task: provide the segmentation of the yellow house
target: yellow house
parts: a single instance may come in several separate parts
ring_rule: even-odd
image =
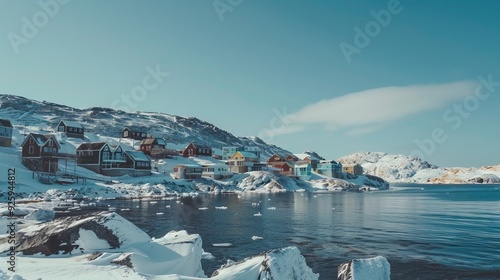
[[[349,173],[353,175],[362,175],[363,173],[363,169],[361,165],[359,164],[352,164],[348,165],[343,165],[342,167],[342,171],[346,173]]]
[[[234,172],[235,173],[243,173],[247,172],[254,171],[254,168],[253,168],[256,163],[259,163],[259,159],[254,153],[241,151],[237,151],[228,161],[228,165],[230,166],[230,171]]]

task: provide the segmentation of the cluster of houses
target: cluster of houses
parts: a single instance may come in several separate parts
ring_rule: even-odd
[[[212,147],[198,143],[190,143],[182,150],[167,149],[167,142],[162,138],[155,138],[143,130],[126,127],[122,130],[121,137],[141,141],[137,148],[125,148],[121,145],[111,144],[103,142],[84,142],[77,147],[75,154],[61,153],[61,147],[54,134],[42,134],[32,133],[28,134],[21,145],[22,149],[22,163],[31,170],[39,172],[56,174],[61,169],[60,162],[74,161],[77,165],[107,176],[119,176],[123,175],[138,176],[150,175],[154,160],[180,156],[193,159],[193,163],[187,164],[178,164],[173,167],[173,176],[177,179],[195,179],[205,177],[219,180],[231,178],[235,174],[257,171],[268,171],[304,180],[310,179],[313,171],[328,177],[342,178],[344,173],[350,173],[354,175],[360,175],[364,172],[359,164],[351,165],[343,165],[333,160],[327,161],[318,159],[315,155],[307,154],[272,155],[266,162],[261,161],[261,150],[256,146],[246,146],[242,147],[234,146],[222,147],[222,156],[214,155]],[[56,127],[57,132],[63,133],[68,137],[85,139],[85,129],[80,123],[62,120]],[[0,146],[10,147],[12,142],[12,134],[13,126],[9,120],[0,119]]]

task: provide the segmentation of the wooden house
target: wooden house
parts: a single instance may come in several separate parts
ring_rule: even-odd
[[[67,137],[78,138],[84,139],[84,131],[85,131],[84,127],[80,124],[76,122],[61,120],[57,126],[57,131],[65,133]]]
[[[296,154],[292,155],[294,156],[300,161],[309,163],[311,166],[311,168],[315,170],[317,167],[317,165],[320,161],[321,160],[316,157],[308,154]]]
[[[78,157],[77,162],[78,165],[93,171],[97,173],[109,176],[120,176],[124,175],[137,176],[151,175],[151,159],[141,151],[125,151],[120,145],[113,147],[103,142],[95,142],[93,143],[82,143],[77,149],[77,153]]]
[[[294,174],[294,165],[296,161],[296,158],[291,158],[290,156],[284,157],[281,156],[277,154],[275,154],[269,158],[267,162],[267,166],[273,168],[274,172],[284,175],[289,176],[293,176]]]
[[[162,138],[145,138],[140,142],[139,147],[140,151],[154,158],[166,158],[168,154],[169,155],[172,154],[167,151],[166,147],[167,145],[166,141]]]
[[[203,170],[201,165],[193,164],[178,164],[174,167],[173,172],[174,170],[173,177],[176,179],[189,179],[187,180],[197,179],[202,177]]]
[[[329,161],[320,161],[317,165],[316,172],[323,175],[335,178],[342,178],[342,164],[339,163],[333,160]]]
[[[10,121],[11,120],[4,119],[0,119],[0,146],[7,147],[11,147],[12,141],[12,137],[13,127]]]
[[[184,150],[182,152],[182,156],[185,157],[197,157],[204,156],[211,157],[212,155],[212,148],[206,145],[195,143],[191,142],[193,143],[188,144]]]
[[[286,159],[277,154],[272,155],[267,161],[269,165],[273,165],[273,163],[279,163],[287,161],[285,160]]]
[[[58,159],[54,157],[57,156],[60,148],[60,146],[55,136],[49,134],[45,135],[33,133],[30,133],[25,139],[21,145],[22,147],[22,163],[30,170],[49,173],[56,173],[58,169]]]
[[[140,151],[126,151],[124,152],[126,162],[124,165],[123,175],[140,176],[151,175],[151,159],[147,155]]]
[[[363,169],[361,165],[359,164],[350,164],[348,165],[343,165],[342,170],[344,172],[349,173],[353,175],[362,175],[363,173]]]
[[[229,166],[225,164],[221,163],[215,163],[211,164],[206,164],[202,165],[202,177],[213,178],[211,179],[220,180],[232,178],[233,174],[229,169]]]
[[[105,168],[104,164],[109,162],[112,158],[112,153],[111,149],[107,143],[103,142],[89,142],[87,143],[83,143],[76,149],[77,157],[77,165],[81,166],[98,173],[102,174],[102,169]]]
[[[260,149],[256,146],[243,146],[245,147],[237,146],[225,146],[227,147],[222,147],[222,160],[226,161],[230,159],[236,152],[241,151],[250,152],[254,154],[259,158],[260,158],[261,153]]]
[[[229,160],[228,163],[230,167],[230,170],[235,173],[243,173],[253,171],[257,171],[264,167],[259,164],[259,159],[255,154],[248,152],[237,151]]]
[[[311,178],[312,174],[312,168],[310,163],[308,162],[299,162],[294,165],[294,174],[298,179],[303,180],[308,180]]]
[[[299,158],[292,154],[290,154],[284,158],[284,161],[289,162],[294,162],[299,161]]]
[[[127,138],[137,140],[142,140],[149,137],[148,133],[144,131],[137,129],[133,129],[126,127],[122,130],[121,137],[123,138]]]

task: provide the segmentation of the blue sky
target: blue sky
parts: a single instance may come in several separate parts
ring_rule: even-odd
[[[265,140],[293,151],[315,150],[326,157],[335,159],[354,152],[377,151],[418,156],[442,166],[476,166],[500,164],[500,131],[497,126],[500,83],[500,21],[497,14],[500,4],[496,1],[376,1],[225,0],[129,1],[71,0],[11,1],[1,0],[0,19],[0,92],[82,108],[98,106],[137,111],[153,111],[200,118],[240,136],[260,136]]]

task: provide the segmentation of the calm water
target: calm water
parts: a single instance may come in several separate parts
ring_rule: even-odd
[[[359,193],[321,193],[245,194],[240,198],[236,195],[204,195],[181,198],[179,204],[175,201],[106,201],[119,209],[129,207],[130,211],[118,212],[152,236],[161,238],[167,231],[185,229],[191,233],[200,233],[204,243],[204,250],[213,254],[216,260],[203,260],[204,271],[209,275],[229,259],[238,260],[271,249],[289,246],[297,246],[305,257],[308,264],[315,272],[320,273],[320,279],[336,279],[338,265],[346,260],[381,255],[390,261],[392,279],[500,279],[500,186],[479,186],[475,185],[453,186],[418,185],[398,185],[387,191]],[[213,243],[233,243],[233,247],[212,247]],[[255,241],[251,239],[253,235],[265,238]],[[226,205],[227,210],[214,209]],[[263,216],[253,216],[260,211]],[[165,215],[155,215],[161,211]],[[200,211],[205,206],[208,210]]]

